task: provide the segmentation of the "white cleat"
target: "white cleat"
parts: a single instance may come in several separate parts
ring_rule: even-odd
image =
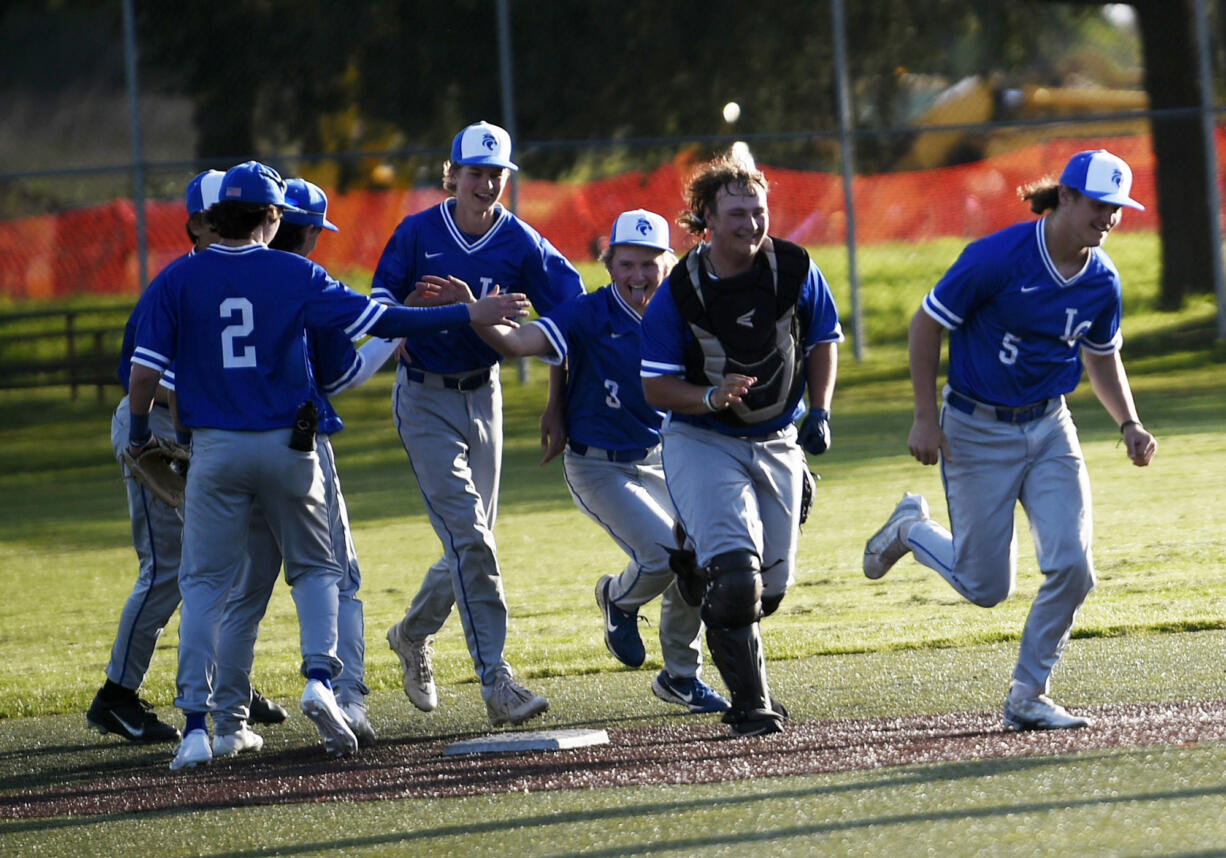
[[[913,493],[905,493],[886,522],[866,543],[863,559],[863,571],[866,577],[874,580],[883,577],[896,562],[910,550],[902,538],[901,529],[905,523],[923,520],[929,518],[929,508],[927,502],[921,495]]]
[[[348,724],[358,741],[359,746],[363,748],[369,747],[377,742],[377,736],[369,720],[364,702],[351,701],[340,704],[341,709],[347,720]]]
[[[488,714],[493,725],[498,726],[506,724],[518,725],[548,710],[549,704],[548,699],[533,693],[514,682],[510,677],[502,677],[487,691],[483,689]]]
[[[174,771],[211,764],[213,759],[207,730],[199,729],[193,729],[186,734],[176,750],[175,755],[170,764],[170,769]]]
[[[1019,731],[1034,730],[1075,729],[1090,726],[1092,722],[1086,718],[1070,714],[1065,708],[1057,704],[1044,694],[1036,697],[1017,701],[1007,697],[1005,702],[1003,715],[1005,724]]]
[[[212,747],[213,757],[219,757],[234,756],[246,751],[258,751],[262,749],[264,742],[261,736],[255,733],[244,722],[237,731],[226,733],[218,733],[214,738]]]
[[[358,741],[348,724],[346,717],[335,700],[333,692],[319,680],[311,679],[307,683],[301,699],[301,708],[304,714],[315,723],[322,740],[326,752],[333,756],[342,757],[354,754],[358,748]]]
[[[432,638],[428,636],[423,638],[409,638],[402,634],[400,623],[395,623],[387,632],[388,645],[399,657],[401,661],[405,694],[418,709],[428,712],[434,710],[438,705],[437,691],[432,669]]]

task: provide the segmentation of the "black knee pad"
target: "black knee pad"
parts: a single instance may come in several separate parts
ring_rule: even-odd
[[[761,599],[761,617],[767,617],[774,613],[780,605],[785,595],[783,594],[769,596],[763,595]]]
[[[706,566],[708,584],[702,610],[702,618],[710,628],[740,628],[756,622],[760,615],[762,589],[759,560],[755,552],[745,550],[739,550],[716,555]]]

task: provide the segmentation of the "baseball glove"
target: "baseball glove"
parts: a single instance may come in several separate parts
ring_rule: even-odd
[[[123,458],[133,478],[150,490],[160,501],[177,509],[183,505],[185,484],[184,467],[190,458],[190,450],[176,442],[155,437],[151,443],[141,448],[133,455],[131,448],[123,450]]]

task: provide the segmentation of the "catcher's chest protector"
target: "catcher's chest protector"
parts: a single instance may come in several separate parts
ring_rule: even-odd
[[[730,279],[711,279],[701,259],[706,246],[702,244],[685,255],[670,276],[670,291],[679,312],[689,325],[695,340],[686,350],[686,381],[701,385],[718,384],[721,377],[733,372],[758,378],[746,397],[714,416],[731,426],[745,426],[772,420],[793,402],[804,384],[804,330],[795,308],[810,267],[808,253],[798,245],[774,237],[756,256],[751,270]]]

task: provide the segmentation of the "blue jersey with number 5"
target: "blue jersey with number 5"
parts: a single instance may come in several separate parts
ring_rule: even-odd
[[[950,332],[948,384],[956,391],[985,402],[1014,408],[1072,392],[1082,376],[1081,348],[1097,354],[1112,354],[1120,348],[1121,288],[1119,274],[1102,248],[1090,247],[1084,268],[1069,278],[1062,276],[1049,256],[1044,237],[1046,218],[1016,224],[970,244],[936,286],[923,298],[922,309]]]
[[[291,426],[300,403],[317,395],[304,331],[308,327],[341,328],[348,337],[364,335],[387,309],[332,279],[322,267],[302,257],[255,244],[237,248],[216,245],[169,268],[149,288],[150,310],[140,319],[132,361],[163,372],[174,362],[180,422],[188,428],[208,427],[240,431],[260,431]]]
[[[545,360],[552,363],[568,360],[566,415],[568,437],[582,444],[612,450],[648,449],[659,443],[659,429],[664,415],[647,404],[639,375],[642,317],[625,302],[611,284],[567,302],[533,324],[541,326],[555,353]]]

